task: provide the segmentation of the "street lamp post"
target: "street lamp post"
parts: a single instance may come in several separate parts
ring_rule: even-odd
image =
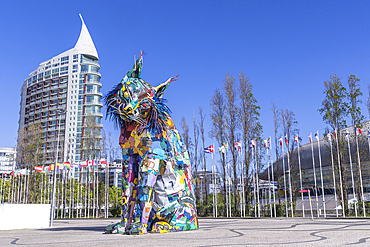
[[[51,203],[50,216],[50,227],[53,226],[53,221],[55,209],[55,203],[56,185],[56,173],[58,157],[59,138],[60,132],[60,125],[61,115],[67,111],[64,109],[60,110],[56,110],[59,115],[58,126],[58,130],[57,143],[56,152],[55,163],[53,173],[53,187]]]

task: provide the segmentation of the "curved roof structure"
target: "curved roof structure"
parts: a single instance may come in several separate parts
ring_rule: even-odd
[[[319,155],[319,148],[318,141],[313,138],[312,143],[307,143],[299,147],[301,166],[302,170],[313,170],[313,165],[315,165],[316,173],[319,171],[320,164]],[[357,154],[355,149],[356,145],[356,140],[353,126],[344,129],[340,131],[344,142],[344,151],[342,155],[341,161],[346,165],[350,163],[347,142],[345,138],[347,129],[350,134],[350,145],[352,162],[355,166]],[[330,143],[327,137],[323,137],[319,138],[320,144],[321,164],[323,168],[325,167],[332,166],[331,161],[331,154]],[[361,151],[360,155],[361,162],[370,161],[369,152],[369,148],[367,136],[365,133],[359,136],[359,148]],[[274,171],[274,175],[276,178],[283,175],[283,160],[284,158],[285,171],[288,171],[288,161],[287,152],[278,158],[278,160],[273,162],[272,166]],[[290,152],[290,160],[293,170],[297,170],[299,166],[298,157],[298,149],[296,148]],[[336,143],[334,142],[332,146],[333,155],[333,159],[335,163],[337,162]],[[266,168],[259,174],[260,178],[267,180],[267,175],[268,169]],[[366,127],[370,125],[370,121],[362,123]],[[315,158],[313,163],[312,155]],[[279,163],[279,169],[277,168]]]
[[[98,54],[92,39],[88,30],[80,13],[79,17],[80,16],[82,23],[82,25],[80,35],[76,44],[74,48],[79,53],[85,54],[93,56],[97,59],[99,59]]]

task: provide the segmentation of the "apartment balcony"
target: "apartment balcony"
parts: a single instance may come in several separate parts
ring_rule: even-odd
[[[84,104],[85,106],[94,105],[103,107],[103,104],[100,102],[87,102],[89,103],[85,102]]]
[[[80,64],[82,65],[89,64],[98,66],[100,70],[100,66],[98,62],[83,60],[82,60]]]
[[[94,90],[90,90],[88,91],[87,91],[83,94],[88,95],[100,95],[98,96],[102,97],[102,93],[100,92],[98,92]]]
[[[86,116],[103,117],[103,114],[101,113],[85,113],[83,116],[87,117]]]

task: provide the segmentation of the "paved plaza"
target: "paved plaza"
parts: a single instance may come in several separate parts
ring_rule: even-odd
[[[103,234],[105,226],[118,221],[118,219],[90,219],[56,220],[53,228],[0,231],[0,246],[115,246],[233,246],[246,246],[250,245],[265,246],[342,246],[346,245],[361,246],[370,246],[370,219],[323,219],[281,218],[239,219],[235,218],[231,219],[221,218],[216,219],[206,218],[199,218],[200,230],[160,234],[151,234],[136,236],[130,236],[118,234],[113,235]]]

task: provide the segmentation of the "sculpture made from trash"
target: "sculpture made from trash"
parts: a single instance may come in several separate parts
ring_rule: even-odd
[[[116,87],[105,96],[104,100],[107,107],[107,117],[113,120],[122,131],[118,142],[122,148],[122,183],[123,193],[121,199],[121,222],[114,225],[109,225],[106,229],[106,233],[144,234],[149,231],[159,233],[171,231],[178,231],[198,229],[193,180],[191,173],[191,168],[188,152],[170,116],[170,109],[165,105],[165,101],[162,97],[169,84],[177,79],[173,76],[155,88],[141,79],[142,59],[143,52],[131,70],[126,75]]]

